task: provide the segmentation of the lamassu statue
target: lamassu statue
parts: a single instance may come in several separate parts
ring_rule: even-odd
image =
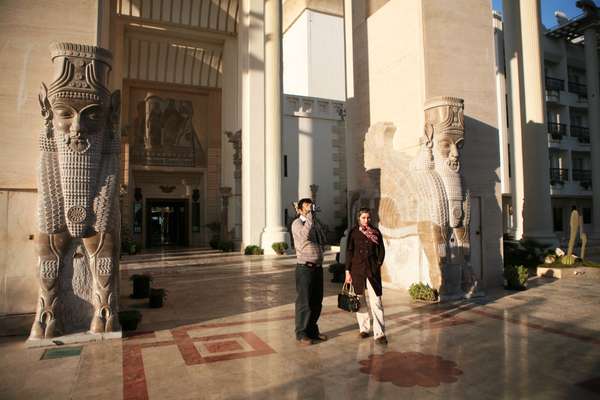
[[[435,97],[426,101],[424,109],[424,130],[415,146],[405,138],[410,135],[390,122],[378,122],[371,126],[365,136],[364,147],[365,170],[368,178],[360,192],[351,193],[350,202],[352,211],[363,205],[375,210],[374,219],[382,233],[386,246],[386,258],[382,272],[384,280],[400,287],[408,287],[414,282],[429,282],[442,301],[482,294],[470,262],[470,206],[469,193],[463,182],[461,167],[461,150],[465,141],[464,104],[462,99],[451,97]],[[414,147],[418,148],[415,156]]]
[[[468,298],[477,292],[478,283],[470,265],[470,243],[469,239],[470,209],[469,191],[465,190],[461,173],[460,153],[464,143],[464,103],[462,99],[451,97],[437,97],[425,103],[425,122],[424,133],[420,140],[420,153],[411,164],[412,175],[418,194],[418,234],[429,262],[429,274],[432,285],[442,298],[451,297],[459,288],[452,288],[453,284],[460,284],[462,290]]]
[[[120,156],[120,136],[118,129],[120,95],[118,91],[111,94],[107,87],[112,55],[108,50],[96,47],[69,43],[56,43],[49,46],[55,71],[54,81],[47,87],[43,83],[39,99],[45,126],[40,135],[39,142],[41,152],[38,187],[39,210],[38,260],[40,289],[35,319],[29,339],[47,339],[88,328],[93,333],[103,333],[121,330],[118,323],[118,261],[120,222],[118,199]]]

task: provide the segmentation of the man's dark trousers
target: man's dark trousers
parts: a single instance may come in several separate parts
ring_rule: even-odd
[[[304,264],[297,264],[296,271],[296,288],[297,296],[295,306],[295,311],[296,339],[299,340],[305,337],[316,339],[320,333],[317,325],[317,321],[321,313],[323,296],[323,270],[322,266],[309,267]]]

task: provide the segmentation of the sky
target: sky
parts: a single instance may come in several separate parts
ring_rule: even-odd
[[[566,13],[569,18],[575,17],[583,12],[575,6],[576,0],[541,0],[542,23],[549,29],[557,24],[554,14],[555,10],[560,10]],[[502,0],[492,0],[492,5],[494,10],[502,11]],[[600,0],[594,0],[597,5],[600,5]]]

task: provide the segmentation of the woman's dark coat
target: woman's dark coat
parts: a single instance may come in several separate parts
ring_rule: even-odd
[[[350,271],[352,279],[352,284],[356,293],[361,295],[365,292],[366,284],[366,279],[368,279],[377,296],[382,296],[381,267],[385,257],[385,250],[381,233],[377,228],[372,227],[378,237],[378,246],[369,240],[356,226],[349,231],[346,250],[346,270]]]

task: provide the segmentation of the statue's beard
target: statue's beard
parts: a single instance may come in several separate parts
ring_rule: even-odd
[[[464,196],[463,192],[461,175],[458,171],[460,165],[458,160],[453,161],[449,158],[441,159],[439,157],[435,159],[435,170],[440,177],[444,186],[448,202],[449,212],[449,225],[453,228],[461,226],[464,215],[463,204]]]
[[[74,152],[79,153],[83,153],[87,151],[90,147],[90,143],[88,139],[86,138],[74,138],[68,137],[66,140],[67,144]]]
[[[64,209],[67,228],[73,237],[82,237],[86,235],[93,224],[93,200],[96,194],[97,178],[100,163],[102,135],[92,135],[88,138],[65,138],[65,140],[57,140],[61,184],[64,200]]]

